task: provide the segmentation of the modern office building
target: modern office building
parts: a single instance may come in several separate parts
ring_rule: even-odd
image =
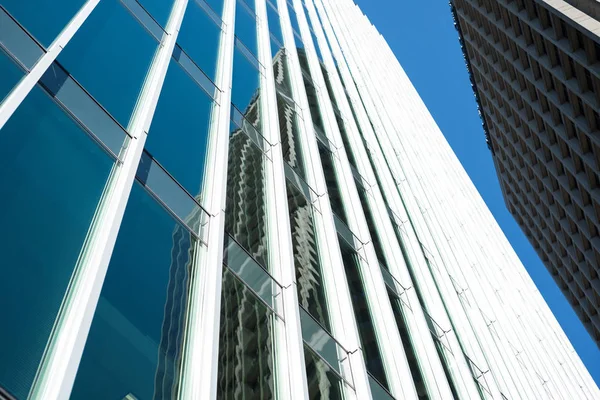
[[[350,0],[63,0],[3,0],[0,6],[0,182],[0,399],[161,399],[597,399],[600,393],[381,35]]]
[[[593,338],[600,347],[600,17],[600,2],[588,0],[575,1],[563,0],[452,0],[451,4],[487,137],[507,207],[523,230]]]

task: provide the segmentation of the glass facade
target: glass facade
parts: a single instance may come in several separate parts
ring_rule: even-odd
[[[401,81],[381,38],[350,0],[65,0],[60,2],[4,0],[0,6],[0,253],[0,399],[91,399],[155,400],[160,399],[350,399],[459,398],[519,398],[519,390],[498,378],[499,365],[487,356],[491,347],[507,355],[504,343],[533,359],[543,352],[522,338],[552,333],[557,354],[542,357],[545,374],[559,357],[561,364],[578,371],[573,398],[593,398],[597,389],[590,386],[559,330],[531,322],[531,332],[516,327],[492,299],[484,298],[486,322],[494,316],[494,334],[503,340],[487,341],[486,325],[472,323],[476,313],[457,312],[465,295],[447,290],[446,278],[475,286],[482,275],[463,277],[461,259],[490,261],[465,243],[494,235],[462,234],[439,213],[440,203],[423,210],[416,188],[439,178],[407,175],[403,162],[414,154],[403,149],[419,139],[408,133],[430,125],[427,118],[394,117],[403,111],[398,93],[412,93],[412,86]],[[463,253],[441,251],[438,242],[453,238]],[[529,362],[520,372],[536,378],[538,365]],[[547,377],[553,388],[567,385],[557,374]],[[541,319],[545,304],[530,300]],[[486,214],[472,200],[473,216]],[[529,394],[542,387],[532,378]],[[506,263],[505,268],[523,268],[517,263]],[[414,162],[418,172],[429,166]],[[443,171],[459,170],[452,164]]]

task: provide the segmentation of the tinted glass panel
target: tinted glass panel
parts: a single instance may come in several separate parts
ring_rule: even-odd
[[[0,76],[2,76],[2,79],[0,79],[0,104],[5,97],[9,94],[12,89],[19,81],[23,77],[23,72],[18,68],[14,62],[5,55],[5,53],[0,50]]]
[[[373,400],[394,400],[394,398],[369,372],[369,384],[371,391],[371,393]]]
[[[277,12],[274,6],[267,2],[267,16],[270,34],[271,34],[271,46],[272,56],[274,57],[279,50],[283,47],[284,42],[281,27],[279,14]]]
[[[37,0],[3,0],[2,4],[8,11],[12,15],[39,41],[47,48],[51,43],[76,13],[81,8],[85,2],[84,0],[63,0],[59,1]]]
[[[306,179],[305,169],[301,146],[299,138],[300,133],[298,116],[295,110],[295,105],[287,101],[284,96],[278,93],[277,96],[277,102],[281,141],[284,160],[304,179]]]
[[[364,290],[364,287],[360,272],[360,263],[358,254],[340,240],[343,261],[352,301],[355,317],[357,322],[360,339],[364,353],[368,371],[380,382],[387,388],[387,381],[375,330],[368,303]]]
[[[367,224],[377,257],[379,261],[384,267],[388,268],[386,259],[384,255],[383,247],[380,240],[379,235],[376,229],[374,218],[370,205],[367,192],[359,185],[357,185],[360,201],[366,217]]]
[[[215,81],[217,63],[219,51],[219,45],[221,30],[199,5],[196,1],[192,0],[188,4],[186,11],[177,40],[180,45],[196,64],[214,81]]]
[[[256,57],[258,54],[257,31],[256,21],[254,13],[254,8],[250,5],[246,4],[243,0],[237,0],[235,34]]]
[[[37,61],[44,53],[43,49],[40,46],[17,22],[14,18],[7,13],[5,9],[0,8],[0,48],[20,62],[26,69],[30,70]]]
[[[166,399],[175,398],[184,334],[184,324],[187,306],[188,280],[191,265],[194,240],[186,228],[178,223],[136,183],[131,194],[113,253],[72,393],[71,399],[122,399],[129,395],[134,399]]]
[[[222,16],[222,15],[224,0],[196,0],[194,1],[201,3],[199,2],[205,1],[214,12],[215,13],[220,17]]]
[[[262,152],[244,131],[232,124],[233,130],[230,136],[227,178],[227,192],[225,226],[225,230],[262,265],[268,270],[267,255],[268,246],[265,183],[264,164],[266,159]]]
[[[221,306],[217,386],[217,399],[223,399],[266,400],[274,398],[273,341],[273,314],[245,285],[226,268],[224,268],[223,276]]]
[[[321,162],[325,176],[326,184],[332,209],[335,214],[347,225],[348,224],[346,215],[341,196],[341,193],[334,166],[333,154],[329,151],[319,144],[319,150]]]
[[[235,49],[234,58],[231,99],[232,103],[240,110],[247,120],[251,122],[259,131],[262,131],[261,127],[260,108],[260,93],[261,75],[258,68],[260,67],[259,63],[253,56],[248,54],[242,43],[241,46],[238,41]]]
[[[118,0],[102,0],[94,11],[59,56],[59,60],[69,73],[87,89],[122,125],[127,126],[151,60],[158,44]]]
[[[173,5],[174,0],[137,0],[160,25],[164,28],[167,23],[169,15]]]
[[[339,400],[343,399],[342,393],[342,381],[337,374],[334,373],[329,365],[328,365],[309,348],[305,345],[304,352],[308,383],[309,395],[310,400]]]
[[[329,317],[322,276],[322,270],[318,251],[316,234],[314,224],[313,208],[298,190],[288,182],[287,189],[291,233],[299,303],[321,324],[330,331]]]
[[[408,330],[406,321],[402,307],[401,300],[388,288],[388,296],[390,300],[395,319],[401,338],[403,346],[409,365],[412,377],[418,393],[419,399],[428,399],[429,397],[426,389],[416,353],[414,347],[413,340]]]
[[[35,87],[0,132],[0,238],[0,252],[2,259],[0,266],[0,305],[0,319],[4,328],[0,330],[0,385],[19,398],[26,398],[45,348],[98,203],[113,162],[40,88]]]
[[[194,196],[199,195],[202,185],[211,113],[213,103],[209,97],[186,73],[177,63],[171,62],[158,103],[148,136],[146,147],[151,154],[169,171],[182,186]]]

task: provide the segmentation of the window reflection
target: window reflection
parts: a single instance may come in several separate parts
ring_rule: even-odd
[[[260,263],[268,270],[268,248],[266,202],[264,164],[266,159],[263,153],[242,129],[235,127],[230,136],[228,161],[225,230],[240,244]]]
[[[47,48],[61,31],[84,4],[86,0],[62,0],[58,2],[54,1],[40,0],[3,0],[2,5],[12,15],[39,41]]]
[[[188,296],[189,275],[191,271],[195,239],[185,227],[177,222],[136,183],[131,194],[107,272],[71,397],[77,399],[95,400],[132,398],[137,399],[164,399],[175,398],[178,388]]]
[[[360,269],[361,268],[358,254],[341,240],[340,241],[343,262],[351,296],[354,313],[358,327],[358,331],[368,371],[387,389],[388,386],[380,350],[374,325],[366,295]]]
[[[109,111],[121,125],[127,126],[138,98],[139,93],[158,43],[125,8],[118,0],[102,0],[58,57],[59,61],[72,76],[97,100]]]
[[[322,268],[318,251],[317,240],[314,223],[313,209],[304,196],[293,186],[288,181],[287,190],[291,233],[299,303],[322,325],[330,331],[329,316],[322,276]]]
[[[204,0],[191,0],[188,4],[177,39],[178,43],[190,57],[206,74],[213,82],[215,82],[218,59],[221,30],[212,18],[207,15],[204,9],[198,3]]]
[[[258,400],[274,399],[273,332],[274,317],[271,311],[231,272],[225,267],[223,273],[220,325],[217,386],[217,398],[226,400],[233,399]]]
[[[19,399],[26,399],[42,357],[94,215],[113,164],[111,158],[37,86],[30,93],[0,131],[0,228],[2,263],[0,274],[0,317],[3,327],[0,331],[0,385]]]
[[[235,33],[236,37],[240,39],[256,57],[258,54],[257,26],[254,6],[253,2],[241,0],[237,0],[236,5],[236,18]]]
[[[146,146],[148,150],[174,177],[192,196],[197,196],[200,192],[202,186],[206,156],[206,151],[213,103],[209,97],[186,73],[178,64],[172,61],[168,71],[148,135]]]
[[[329,365],[328,365],[305,344],[304,347],[304,352],[307,375],[309,396],[309,400],[343,400],[343,384],[338,375],[334,373]]]

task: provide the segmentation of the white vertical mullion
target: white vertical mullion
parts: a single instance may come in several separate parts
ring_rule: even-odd
[[[320,211],[315,217],[315,228],[317,232],[317,244],[322,266],[322,276],[330,317],[332,335],[346,350],[350,351],[349,361],[354,387],[354,392],[344,384],[345,397],[350,399],[355,398],[369,400],[371,395],[362,352],[356,351],[359,347],[358,333],[353,313],[352,304],[339,248],[337,234],[328,197],[321,195],[327,191],[317,143],[303,80],[294,37],[285,0],[278,0],[278,6],[282,23],[282,31],[289,61],[290,75],[294,97],[301,109],[301,115],[303,122],[300,128],[302,133],[299,137],[305,162],[307,166],[307,181],[320,197],[317,201]]]
[[[334,166],[340,188],[349,226],[365,245],[367,264],[359,257],[359,272],[361,276],[370,314],[374,325],[375,335],[381,354],[382,362],[391,391],[396,395],[400,395],[407,391],[408,396],[417,397],[413,382],[409,380],[410,373],[404,375],[404,379],[396,379],[403,375],[398,372],[394,354],[399,351],[403,355],[403,348],[397,331],[390,331],[388,322],[394,318],[389,301],[382,299],[377,294],[386,291],[372,243],[369,239],[369,233],[354,179],[339,132],[331,100],[328,95],[323,75],[315,48],[319,43],[313,43],[308,23],[301,0],[294,1],[299,24],[307,49],[307,55],[312,77],[317,85],[319,106],[325,125],[326,136],[335,143],[339,144],[336,152],[338,157],[334,157]],[[322,31],[317,33],[318,27],[315,19],[313,26],[316,35],[320,34],[323,41]],[[321,54],[327,54],[326,45],[320,44]]]
[[[373,238],[371,238],[367,255],[370,264],[362,266],[369,269],[369,274],[365,274],[366,291],[368,296],[376,331],[383,333],[379,335],[383,362],[388,365],[387,371],[389,375],[390,388],[393,394],[406,398],[418,396],[397,327],[389,322],[394,320],[394,315],[388,297],[374,294],[386,293],[386,286],[380,268],[379,262],[373,246]],[[330,82],[333,92],[329,96],[334,96],[345,121],[350,149],[345,149],[345,153],[352,151],[357,161],[358,172],[363,176],[373,176],[365,151],[362,145],[359,133],[347,100],[323,31],[325,27],[320,25],[313,2],[307,0],[305,3],[323,56],[324,62],[329,74]],[[381,197],[376,197],[381,202],[377,202],[367,193],[367,199],[374,211],[386,208]],[[360,215],[358,224],[366,237],[371,236],[364,215]],[[390,230],[379,236],[384,238],[393,236],[393,231],[390,224]],[[381,232],[382,228],[376,218],[375,222],[377,231]],[[366,192],[374,190],[379,194],[378,189],[374,188]],[[395,365],[395,368],[389,368],[389,364]],[[342,143],[340,131],[339,143]],[[352,172],[350,178],[354,182]],[[391,257],[390,264],[395,261]]]
[[[348,63],[357,82],[361,95],[376,128],[380,140],[386,140],[379,113],[380,109],[374,106],[368,87],[374,85],[370,83],[365,84],[363,80],[368,77],[368,69],[360,68],[360,64],[367,61],[348,49],[363,49],[365,44],[353,43],[355,36],[368,37],[367,33],[356,20],[353,5],[348,5],[343,9],[349,12],[343,12],[334,9],[330,14],[347,20],[342,23],[340,31],[349,32],[346,26],[352,26],[353,30],[360,33],[356,35],[342,34],[338,37],[344,42],[349,39],[350,43],[340,44],[346,47],[344,53],[347,57]],[[432,277],[426,274],[427,268],[421,256],[411,260],[414,266],[418,265],[414,272],[420,287],[426,291],[423,295],[430,313],[447,328],[450,324]],[[477,397],[477,390],[474,385],[469,369],[462,355],[462,351],[451,330],[449,338],[458,362],[459,372],[455,377],[462,377],[456,382],[464,385],[456,388],[466,396]],[[402,201],[395,195],[397,209],[404,213]],[[408,233],[411,238],[412,247],[417,245],[417,239],[409,228]],[[391,151],[392,145],[386,142],[381,147],[384,153]],[[395,154],[389,154],[385,157],[389,163],[394,164]],[[369,57],[370,63],[372,66],[373,56]],[[408,219],[407,215],[403,219]],[[364,69],[365,73],[361,73]]]
[[[75,15],[51,44],[44,55],[38,60],[34,66],[0,104],[0,130],[21,103],[56,59],[61,52],[98,4],[100,0],[88,0]]]
[[[420,365],[429,364],[429,368],[421,368],[424,383],[432,397],[440,396],[446,398],[451,396],[450,389],[425,320],[422,311],[420,320],[409,310],[405,310],[407,327],[412,338],[413,346]],[[384,201],[378,185],[374,182],[373,191],[375,201],[372,209],[379,218],[376,222],[380,237],[386,257],[392,269],[399,264],[405,266],[400,282],[408,283],[405,287],[412,287],[412,281],[407,271],[399,245],[395,237],[394,231],[387,213],[382,216],[381,211],[386,209]],[[323,27],[330,38],[331,48],[338,61],[339,70],[342,75],[348,75],[349,71],[338,44],[326,13],[321,3],[317,2],[315,4],[321,15],[321,19],[325,26]],[[353,141],[354,146],[360,150],[357,155],[363,160],[358,169],[364,168],[363,175],[373,177],[375,173],[372,169],[360,137],[355,137]],[[338,99],[347,114],[351,115],[350,107],[342,88],[338,88],[338,94],[341,89],[341,103]],[[358,96],[351,77],[347,76],[347,86],[349,96]],[[370,130],[370,124],[359,120],[363,132]],[[353,124],[352,135],[360,136],[355,129],[360,129]],[[357,108],[363,108],[356,100]],[[356,110],[357,118],[360,118],[358,110]],[[418,319],[419,323],[415,324]]]
[[[283,160],[274,76],[266,4],[265,0],[255,0],[258,19],[259,59],[265,67],[266,76],[262,76],[261,92],[263,131],[269,142],[273,144],[270,150],[271,160],[266,172],[266,184],[269,201],[267,208],[269,223],[269,236],[270,262],[273,274],[283,287],[282,297],[281,301],[286,324],[278,324],[276,335],[276,367],[278,398],[284,398],[308,400],[308,388],[304,355],[304,351],[298,303],[294,258],[290,231],[291,233]]]
[[[186,338],[179,396],[183,399],[211,399],[216,397],[217,389],[221,294],[222,289],[223,249],[227,179],[232,77],[234,49],[234,32],[236,8],[236,0],[224,0],[222,20],[225,29],[221,32],[217,70],[215,84],[221,90],[219,107],[214,104],[208,141],[203,192],[204,205],[210,214],[208,229],[208,245],[196,265],[195,273],[191,276]]]
[[[50,344],[31,392],[30,397],[34,399],[68,399],[71,392],[107,270],[110,259],[132,187],[147,135],[163,84],[188,0],[176,0],[160,44],[150,67],[128,129],[132,137],[125,152],[122,163],[115,164],[94,220],[93,225],[79,261]],[[72,21],[53,44],[62,47],[75,32],[98,1],[90,1],[83,7],[88,7],[86,11],[81,10],[74,19],[81,18],[76,22]]]

